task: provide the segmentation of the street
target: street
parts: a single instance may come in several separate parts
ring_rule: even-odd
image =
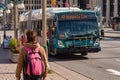
[[[44,80],[120,80],[120,22],[120,0],[1,0],[0,3],[0,80],[15,80],[19,78],[19,80],[24,80],[24,73],[27,71],[29,78],[34,79],[37,77],[47,76]],[[36,71],[44,72],[43,67],[47,69],[48,66],[48,72],[43,73],[49,73],[45,75],[42,73],[38,75],[32,73]],[[31,56],[29,50],[27,52],[27,56],[24,52],[23,47],[27,47],[31,49],[31,50],[34,55]],[[35,60],[38,61],[38,57],[43,62],[35,62]],[[43,57],[43,51],[47,58]],[[39,54],[37,56],[38,51],[35,51],[39,48]],[[38,63],[36,68],[33,64]],[[42,46],[44,50],[41,50],[40,46]],[[31,61],[29,66],[27,61]],[[46,64],[45,66],[41,65],[40,63]],[[31,64],[33,59],[35,63]],[[21,62],[20,66],[16,64]],[[36,47],[36,43],[40,45]],[[95,53],[87,53],[89,52],[97,52]],[[20,74],[21,67],[23,69]],[[13,54],[18,56],[13,57]],[[64,53],[65,54],[59,54],[57,53]],[[47,62],[49,63],[44,63],[44,61]],[[33,68],[34,66],[37,70]],[[48,61],[46,60],[48,57]],[[76,52],[73,54],[71,53]],[[16,61],[12,60],[15,59]]]
[[[86,56],[87,57],[82,57],[78,54],[74,55],[63,55],[56,57],[50,57],[50,61],[51,60],[71,70],[88,77],[89,78],[93,79],[94,80],[120,80],[120,53],[119,49],[120,51],[120,39],[108,38],[104,38],[101,42],[102,51],[98,53],[94,54],[96,53],[91,53]]]
[[[91,53],[84,57],[82,57],[78,54],[72,55],[62,55],[55,57],[49,57],[49,62],[53,62],[67,69],[75,72],[84,76],[93,80],[120,80],[120,51],[119,52],[120,48],[120,38],[116,38],[106,37],[102,40],[101,41],[101,45],[102,51],[101,51],[97,53]],[[10,55],[6,56],[2,54],[0,55],[3,56],[0,61],[0,63],[4,62],[6,60],[8,61],[5,62],[8,62],[10,61],[8,60],[9,56]],[[12,77],[10,76],[15,72],[8,69],[5,70],[4,69],[1,73],[2,75],[2,72],[7,73],[11,72],[11,75],[9,76],[7,77]],[[13,34],[13,32],[7,32],[8,37],[9,36]],[[15,67],[16,64],[11,64],[11,68]],[[104,30],[108,33],[109,32],[111,34],[109,31],[112,31],[110,30],[106,30],[108,31]],[[3,34],[1,32],[1,38]],[[115,33],[118,34],[120,33]],[[113,34],[113,32],[111,33]],[[3,75],[2,77],[4,77]],[[12,78],[14,78],[13,76]],[[2,59],[3,58],[5,59]]]

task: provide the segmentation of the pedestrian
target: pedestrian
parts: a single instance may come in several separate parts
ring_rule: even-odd
[[[47,71],[48,68],[47,67],[48,61],[46,60],[48,60],[46,55],[45,52],[44,48],[41,46],[40,45],[37,41],[36,37],[37,39],[36,35],[37,37],[37,33],[33,30],[28,30],[26,34],[27,38],[27,41],[21,49],[20,54],[18,60],[16,71],[16,80],[20,80],[21,76],[21,74],[20,76],[22,69],[23,71],[23,80],[45,80],[45,79],[47,75],[48,69]],[[28,53],[25,48],[26,47],[32,50],[33,50],[37,48],[39,48],[39,50],[44,59],[44,65],[45,63],[44,68],[45,68],[44,73],[40,76],[34,77],[30,76],[25,73],[26,65],[24,64],[27,60],[26,55],[28,55],[29,50]],[[31,69],[34,69],[30,67],[30,72],[31,74]]]
[[[22,35],[20,39],[21,40],[21,44],[24,45],[27,41],[26,37],[23,35]]]

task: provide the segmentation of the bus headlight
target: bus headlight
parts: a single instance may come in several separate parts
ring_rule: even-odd
[[[98,46],[99,44],[99,39],[96,39],[95,44],[94,42],[94,46]]]
[[[64,43],[63,45],[62,41],[58,40],[58,43],[59,47],[64,47]]]

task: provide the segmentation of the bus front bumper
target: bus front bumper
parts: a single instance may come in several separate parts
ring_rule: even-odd
[[[75,53],[88,52],[95,53],[101,51],[101,48],[99,47],[71,47],[69,48],[61,48],[57,49],[58,53],[63,53],[64,52],[69,53],[67,52],[71,53]]]

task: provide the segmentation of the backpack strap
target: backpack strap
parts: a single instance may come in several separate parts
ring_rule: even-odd
[[[38,52],[39,53],[40,52],[40,48],[38,47],[36,47],[36,48],[32,50],[32,49],[26,46],[24,46],[24,48],[27,52],[28,54],[32,52]]]
[[[27,52],[28,54],[32,52],[32,49],[28,48],[30,47],[24,46],[24,48]]]
[[[40,52],[40,48],[38,47],[37,47],[33,50],[36,52]]]

